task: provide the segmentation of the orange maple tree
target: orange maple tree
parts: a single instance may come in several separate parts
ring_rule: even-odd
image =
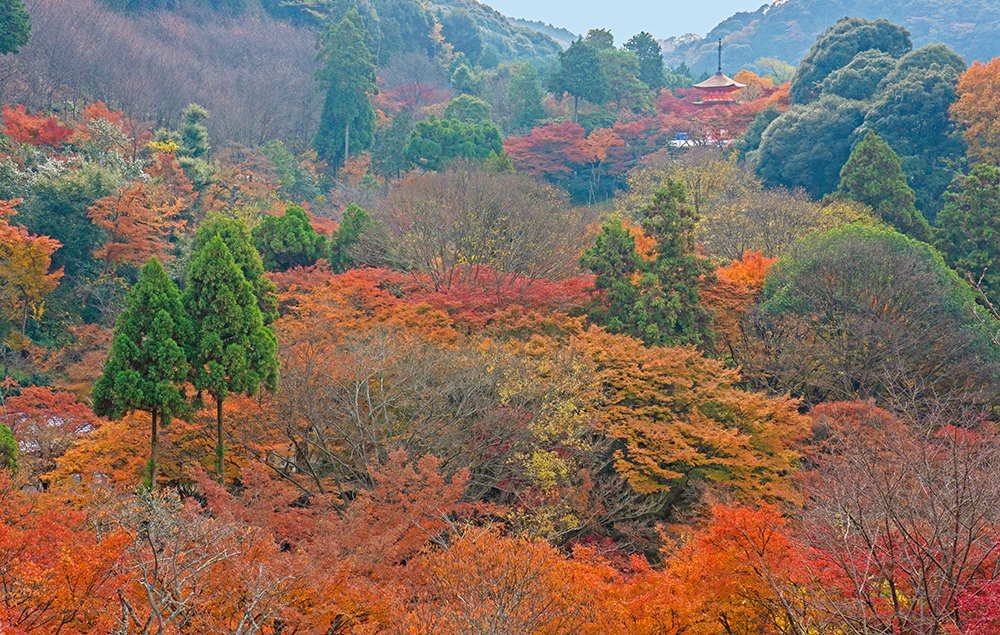
[[[38,146],[45,145],[53,148],[57,148],[70,140],[74,133],[72,127],[62,125],[53,117],[36,116],[27,114],[25,105],[17,105],[13,108],[5,104],[0,111],[4,120],[3,132],[10,138],[19,143]]]

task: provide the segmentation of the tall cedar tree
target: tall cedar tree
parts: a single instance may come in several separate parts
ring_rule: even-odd
[[[28,43],[31,29],[29,15],[24,6],[22,0],[0,0],[0,54],[18,53],[18,49]]]
[[[871,206],[877,215],[902,233],[919,240],[928,241],[931,230],[923,215],[915,207],[915,195],[902,172],[900,159],[892,149],[881,137],[869,130],[863,139],[854,149],[841,171],[841,179],[838,193],[848,198]]]
[[[196,389],[210,393],[216,401],[218,446],[216,450],[217,468],[220,484],[225,482],[223,416],[223,403],[230,394],[256,394],[262,385],[269,390],[276,390],[278,379],[277,343],[273,329],[265,326],[251,287],[235,262],[230,251],[220,236],[216,236],[194,256],[184,297],[184,304],[194,324],[195,336],[191,359],[193,384]]]
[[[189,373],[187,349],[193,341],[194,330],[182,303],[179,290],[166,274],[158,261],[153,257],[142,269],[139,280],[126,296],[126,308],[117,319],[111,349],[105,362],[103,374],[94,387],[94,413],[116,420],[136,410],[151,413],[151,448],[149,466],[149,485],[154,488],[156,482],[158,427],[168,422],[171,417],[183,414],[187,409],[187,401],[182,386]]]
[[[971,175],[962,180],[960,192],[952,194],[938,218],[938,237],[937,246],[944,256],[947,263],[961,275],[978,280],[989,301],[1000,307],[1000,168],[981,162],[973,170]]]
[[[321,64],[314,77],[327,91],[319,127],[313,141],[314,149],[334,166],[349,158],[351,148],[362,150],[370,146],[374,137],[375,116],[367,93],[376,93],[376,57],[369,51],[368,42],[370,37],[358,12],[351,9],[339,23],[330,22],[317,34],[316,45],[319,50],[314,60]]]
[[[549,76],[549,89],[553,92],[559,94],[567,92],[574,97],[574,123],[578,121],[578,106],[581,98],[596,104],[603,102],[608,90],[608,81],[602,68],[600,55],[596,47],[582,40],[577,40],[571,44],[569,48],[559,53],[559,67]]]
[[[637,252],[634,239],[622,226],[620,220],[614,219],[606,223],[594,246],[584,253],[580,265],[590,269],[596,274],[595,288],[606,291],[605,308],[592,312],[592,319],[614,333],[624,333],[643,340],[647,346],[698,345],[712,341],[712,312],[698,305],[700,286],[714,282],[714,273],[710,261],[697,255],[694,239],[694,228],[698,219],[697,214],[685,202],[686,194],[682,183],[668,179],[642,211],[644,218],[642,226],[645,235],[656,241],[655,258],[644,260]]]
[[[196,235],[195,252],[202,251],[215,236],[220,236],[232,255],[246,280],[250,283],[266,327],[278,318],[276,289],[274,284],[265,274],[265,270],[259,253],[253,245],[251,234],[244,222],[223,216],[218,216],[201,225]]]

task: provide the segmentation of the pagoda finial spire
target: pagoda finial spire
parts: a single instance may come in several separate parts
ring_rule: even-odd
[[[718,69],[717,73],[720,74],[722,73],[721,58],[722,60],[722,39],[720,36],[718,46]]]

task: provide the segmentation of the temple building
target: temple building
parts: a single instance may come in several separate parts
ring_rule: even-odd
[[[693,104],[701,106],[728,105],[736,103],[731,97],[731,93],[745,86],[722,73],[721,59],[722,53],[722,42],[721,37],[719,41],[718,70],[716,74],[704,81],[693,86],[696,88],[705,91],[701,98]]]

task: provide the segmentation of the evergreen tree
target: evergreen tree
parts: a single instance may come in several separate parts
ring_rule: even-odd
[[[559,65],[549,77],[549,89],[553,92],[559,94],[566,92],[574,97],[574,122],[578,121],[579,100],[582,98],[596,104],[602,103],[606,96],[608,88],[608,82],[602,68],[600,54],[595,47],[582,40],[577,40],[559,54]]]
[[[320,156],[335,166],[349,158],[352,147],[357,151],[369,148],[374,138],[375,117],[368,94],[376,92],[376,57],[369,51],[368,42],[370,38],[357,11],[351,9],[340,22],[330,22],[317,34],[316,45],[319,50],[315,58],[321,65],[314,78],[326,88],[326,96],[318,130],[312,144]]]
[[[201,251],[216,235],[220,236],[227,247],[244,277],[251,286],[265,325],[270,325],[278,316],[275,284],[267,277],[260,254],[254,246],[251,235],[244,222],[231,218],[218,216],[200,225],[196,235],[195,252]]]
[[[668,179],[643,211],[644,219],[642,225],[645,235],[656,240],[655,258],[645,260],[637,253],[634,239],[616,217],[606,222],[593,248],[587,250],[581,259],[581,265],[595,272],[595,288],[606,291],[605,308],[592,312],[591,319],[615,333],[624,333],[643,340],[649,346],[700,345],[712,340],[712,313],[698,304],[700,287],[714,278],[713,268],[708,260],[697,255],[694,239],[694,228],[698,219],[696,213],[685,202],[686,196],[683,184]]]
[[[879,136],[869,130],[853,151],[841,171],[841,179],[838,195],[872,206],[877,215],[903,233],[919,240],[928,241],[931,229],[923,216],[915,207],[915,196],[902,173],[899,157]]]
[[[974,168],[971,175],[962,180],[960,192],[950,195],[944,209],[938,217],[938,234],[937,247],[944,254],[946,262],[963,277],[969,276],[976,280],[982,279],[981,286],[987,297],[995,305],[1000,307],[1000,168],[982,162]]]
[[[653,91],[657,93],[665,84],[664,69],[664,62],[660,45],[648,32],[643,31],[628,40],[623,48],[633,52],[638,56],[640,65],[639,79]]]
[[[225,483],[223,415],[223,403],[230,394],[256,394],[262,386],[271,391],[277,388],[279,365],[276,340],[272,328],[265,326],[250,285],[245,278],[221,236],[216,236],[195,254],[183,300],[194,326],[195,334],[191,357],[192,383],[199,392],[208,392],[216,402],[216,429],[218,444],[216,450],[216,467],[220,482]]]
[[[634,333],[631,311],[639,301],[640,291],[634,280],[635,274],[642,268],[643,262],[636,249],[634,237],[623,226],[620,218],[613,216],[602,225],[602,231],[597,237],[594,245],[583,254],[580,261],[581,267],[591,270],[595,275],[594,288],[605,292],[604,302],[590,313],[591,321],[604,326],[610,333]]]
[[[260,254],[265,269],[269,271],[284,271],[294,267],[313,265],[317,259],[326,257],[328,251],[326,237],[316,232],[304,210],[294,205],[290,205],[282,216],[267,216],[251,231],[254,246]]]
[[[22,0],[0,0],[0,54],[6,55],[10,53],[16,54],[19,48],[27,44],[30,38],[30,17],[25,8]]]
[[[135,411],[149,412],[151,419],[151,445],[149,467],[149,486],[156,487],[158,428],[187,410],[186,397],[181,386],[186,380],[189,371],[187,349],[193,341],[192,325],[182,304],[179,290],[166,274],[158,261],[154,257],[142,269],[139,279],[126,296],[126,308],[117,318],[111,349],[105,361],[102,377],[96,382],[93,393],[94,413],[116,419]]]
[[[4,424],[0,422],[0,470],[7,470],[15,473],[18,469],[18,448],[17,443],[10,429]]]
[[[376,228],[376,223],[364,209],[355,204],[351,204],[345,211],[338,229],[331,239],[329,261],[333,270],[339,273],[351,268],[355,264],[351,255],[352,247],[361,241],[364,234]]]
[[[514,64],[510,77],[510,82],[507,95],[512,111],[512,125],[516,130],[532,129],[538,121],[546,116],[542,102],[544,95],[535,67],[529,63]]]

